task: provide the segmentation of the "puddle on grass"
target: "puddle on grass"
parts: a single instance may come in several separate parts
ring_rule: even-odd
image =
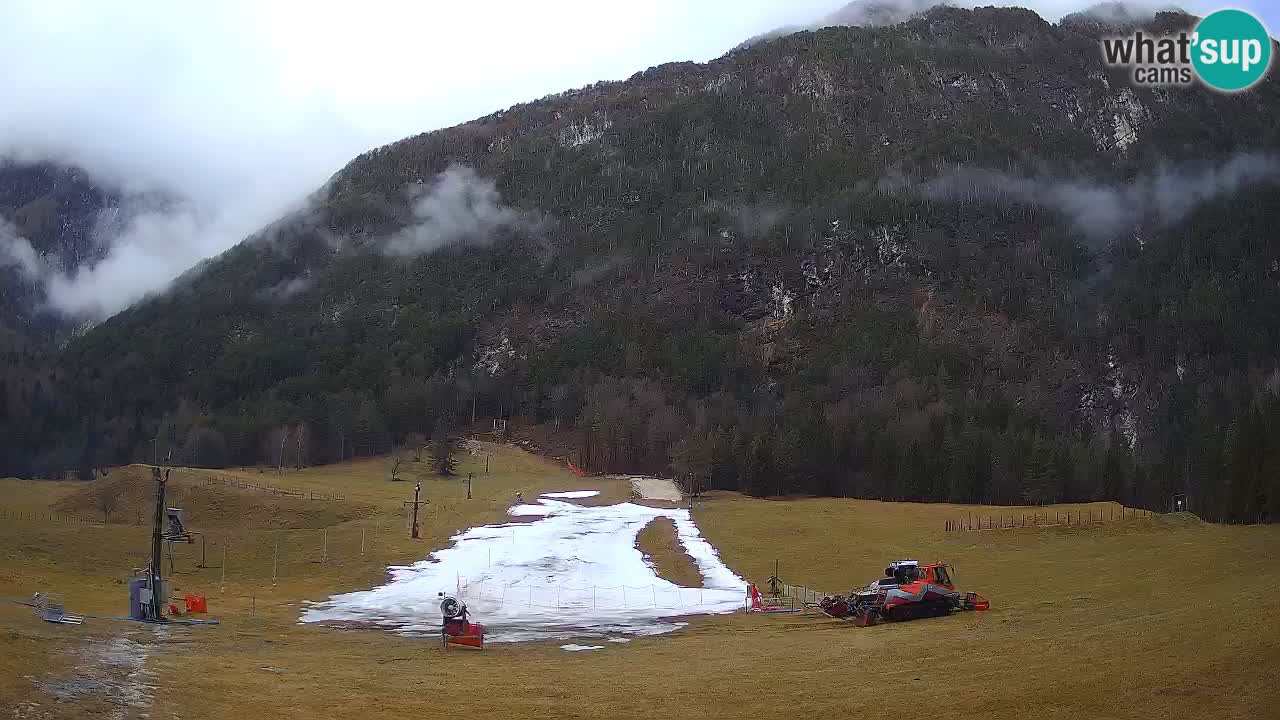
[[[155,654],[156,645],[136,641],[126,636],[106,639],[90,639],[68,651],[77,661],[71,672],[59,674],[48,673],[38,677],[29,676],[35,686],[44,692],[56,703],[71,705],[101,704],[109,708],[107,716],[113,720],[121,720],[149,707],[154,689],[154,673],[146,668],[146,660]],[[40,717],[35,708],[26,708],[29,717]]]

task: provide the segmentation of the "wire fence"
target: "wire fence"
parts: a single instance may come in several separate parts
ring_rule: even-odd
[[[208,615],[191,614],[189,618],[278,618],[282,612],[296,620],[297,602],[294,596],[298,582],[316,578],[375,578],[385,570],[389,562],[407,551],[401,530],[382,527],[317,528],[319,529],[219,531],[206,535],[192,533],[191,542],[165,542],[162,548],[161,565],[171,593],[165,606],[172,606],[181,618],[187,618],[184,595],[193,594],[208,598]],[[33,544],[56,550],[63,536],[75,534],[76,557],[66,561],[83,565],[88,573],[99,567],[115,577],[142,577],[148,561],[150,526],[95,522],[58,514],[0,509],[0,517],[10,529]],[[126,611],[125,589],[122,585],[119,611],[108,616],[83,615],[93,621],[129,619],[113,616]],[[80,598],[67,595],[66,610],[82,610]],[[59,593],[57,586],[31,586],[29,592]],[[66,528],[63,523],[74,523],[74,529]]]
[[[776,589],[771,585],[761,586],[757,585],[757,589],[761,594],[761,604],[773,608],[779,608],[799,611],[816,606],[824,597],[828,597],[833,594],[812,587],[792,585],[784,582],[777,582]],[[750,598],[748,597],[746,605],[750,607]]]
[[[421,558],[421,546],[406,543],[404,530],[384,526],[294,530],[254,530],[241,533],[221,531],[186,542],[165,543],[162,553],[163,570],[171,592],[166,604],[185,617],[184,596],[190,593],[208,598],[208,616],[194,614],[190,617],[278,619],[283,615],[295,618],[299,609],[295,595],[298,587],[309,587],[312,579],[328,578],[321,585],[328,586],[332,579],[357,581],[350,588],[365,587],[399,567],[396,561],[411,563]],[[669,616],[746,607],[747,593],[710,588],[683,588],[658,585],[557,585],[521,582],[511,583],[493,579],[470,581],[460,577],[451,583],[460,598],[480,611],[532,607],[533,614],[597,610],[604,612],[652,609]],[[110,573],[121,575],[142,576],[147,562],[149,528],[118,524],[84,523],[73,532],[84,536],[76,542],[91,546],[112,557]],[[41,513],[21,513],[44,529],[29,535],[36,543],[66,532]],[[31,587],[30,591],[59,592],[58,587]],[[68,609],[79,609],[76,597],[67,597]],[[28,533],[24,522],[16,532]],[[324,600],[324,592],[309,599]],[[117,619],[89,616],[92,620]]]
[[[585,609],[614,610],[638,609],[691,610],[708,606],[724,606],[727,591],[701,588],[660,587],[655,584],[638,586],[623,585],[574,587],[566,585],[508,584],[497,581],[485,581],[478,583],[458,582],[457,593],[459,598],[476,606],[495,609],[510,606],[546,609],[580,610]],[[742,598],[745,606],[747,596],[744,591]]]
[[[817,589],[805,586],[798,586],[781,583],[782,596],[791,600],[796,606],[800,607],[816,604],[831,594]]]
[[[387,562],[415,549],[404,544],[405,534],[397,528],[368,525],[336,528],[293,529],[245,528],[239,530],[225,529],[203,532],[196,528],[180,538],[166,539],[163,549],[164,570],[186,577],[197,576],[214,583],[245,582],[273,585],[287,578],[350,570],[352,565],[385,568]],[[75,541],[78,547],[90,546],[114,557],[123,557],[122,563],[145,564],[149,546],[146,541],[151,532],[149,517],[143,525],[132,522],[102,522],[56,513],[20,511],[0,507],[0,522],[17,526],[35,542],[54,543],[67,532],[62,527],[72,525],[80,538]]]
[[[76,513],[61,513],[48,510],[31,511],[0,506],[0,521],[7,520],[69,524],[96,525],[140,525],[143,520],[143,511],[135,508],[131,513],[116,511],[103,513],[101,518],[85,517],[84,512]],[[319,501],[342,501],[347,499],[346,494],[322,492],[277,486],[266,483],[244,481],[232,478],[206,477],[201,480],[200,486],[204,488],[215,486],[227,487],[285,497]]]
[[[960,518],[944,521],[944,532],[952,532],[1019,529],[1029,527],[1085,527],[1131,519],[1153,517],[1152,511],[1121,506],[1117,507],[1088,508],[1077,510],[1057,510],[1053,511],[991,514],[969,513]]]
[[[132,525],[136,523],[124,520],[124,513],[113,513],[114,519],[97,520],[69,514],[44,511],[29,511],[0,507],[0,520],[46,523],[94,525]]]
[[[204,477],[201,484],[205,487],[216,486],[231,487],[242,490],[266,493],[279,496],[313,500],[333,501],[346,499],[346,494],[321,492],[273,485],[255,481],[246,481],[235,478],[217,477]]]

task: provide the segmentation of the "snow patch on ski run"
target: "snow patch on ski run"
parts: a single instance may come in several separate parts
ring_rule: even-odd
[[[408,636],[438,636],[440,619],[438,592],[460,596],[467,603],[473,621],[485,624],[487,641],[500,642],[655,635],[670,632],[685,625],[673,619],[686,615],[734,612],[742,607],[746,583],[721,561],[714,547],[704,539],[686,509],[648,507],[631,503],[589,507],[543,497],[534,505],[517,506],[510,511],[538,518],[471,528],[452,537],[453,544],[412,565],[388,568],[391,580],[381,587],[333,596],[326,601],[307,604],[300,622],[373,625]],[[703,575],[703,588],[683,588],[659,577],[635,546],[638,531],[658,516],[671,519],[677,530],[677,538]]]
[[[550,514],[551,508],[541,505],[522,504],[514,506],[508,509],[508,514],[514,516],[545,516]]]
[[[560,646],[560,649],[567,652],[590,651],[604,649],[604,646],[594,645],[564,644]]]
[[[580,499],[594,497],[600,494],[600,490],[584,490],[580,491],[570,491],[542,493],[539,497],[548,498],[573,499]]]

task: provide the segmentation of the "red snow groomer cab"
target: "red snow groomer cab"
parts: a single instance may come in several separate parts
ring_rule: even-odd
[[[961,593],[955,589],[948,566],[940,562],[922,565],[916,560],[898,560],[890,563],[882,577],[861,590],[855,590],[844,596],[825,597],[819,604],[820,609],[830,617],[853,620],[858,626],[866,626],[881,621],[900,621],[945,615],[954,610],[988,610],[990,601],[976,592]]]

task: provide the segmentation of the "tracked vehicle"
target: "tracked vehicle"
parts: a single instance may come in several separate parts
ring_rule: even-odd
[[[942,562],[922,564],[914,560],[900,560],[889,563],[883,576],[863,588],[844,595],[825,597],[819,603],[819,609],[830,617],[849,620],[862,627],[882,621],[901,621],[946,615],[953,611],[990,609],[990,601],[976,592],[960,592],[956,590],[951,577],[951,568]]]

